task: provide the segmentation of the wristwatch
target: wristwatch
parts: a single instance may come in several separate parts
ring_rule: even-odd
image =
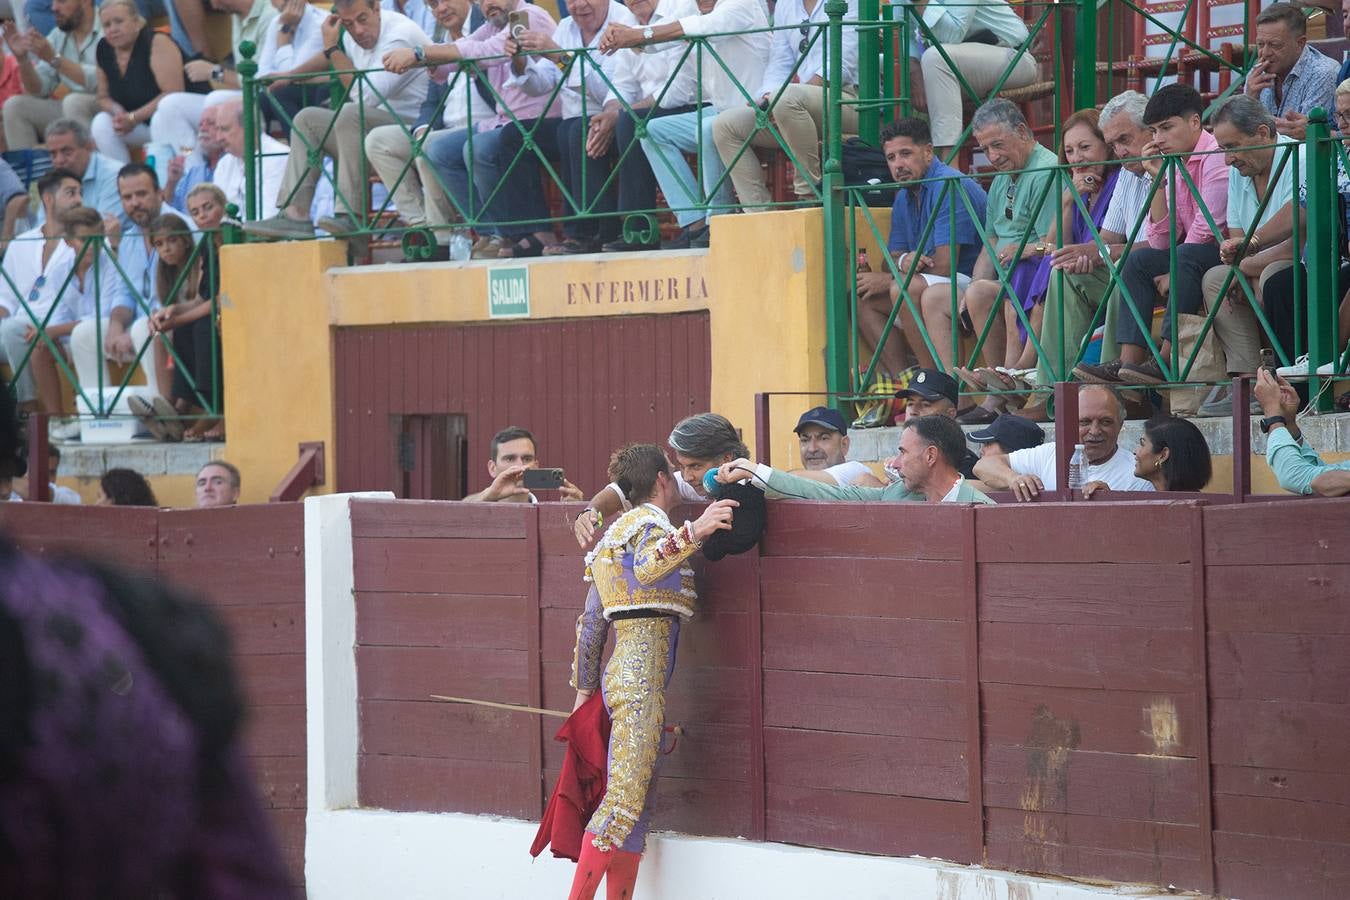
[[[1287,419],[1281,415],[1276,415],[1262,418],[1259,423],[1260,430],[1264,434],[1268,434],[1272,428],[1278,425],[1283,425],[1288,427]]]
[[[341,44],[335,44],[324,49],[323,54],[327,60],[331,62],[333,54],[342,50]]]
[[[1043,242],[1039,242],[1032,248],[1037,255],[1045,256],[1049,251],[1048,245]]]
[[[209,76],[209,80],[213,82],[223,82],[224,68],[220,65],[216,65],[211,70]]]
[[[653,39],[654,31],[652,27],[649,25],[642,29],[642,37],[644,42],[649,42]]]
[[[425,49],[421,46],[415,46],[413,49],[415,60],[420,64],[425,62]]]
[[[295,31],[294,27],[288,24],[282,24],[279,29],[281,33],[286,34],[291,34]]]

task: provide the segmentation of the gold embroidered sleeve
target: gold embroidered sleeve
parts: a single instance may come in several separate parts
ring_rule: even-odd
[[[634,574],[638,581],[645,585],[653,584],[680,568],[681,564],[702,546],[694,539],[691,525],[687,520],[682,526],[668,533],[654,527],[647,527],[634,542]]]

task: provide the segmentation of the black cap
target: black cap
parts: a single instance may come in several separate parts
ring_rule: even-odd
[[[1039,446],[1044,442],[1045,435],[1040,426],[1028,419],[1012,414],[1004,414],[999,416],[985,428],[968,434],[969,440],[979,443],[997,442],[1007,452]]]
[[[938,370],[932,369],[919,369],[907,387],[896,392],[896,397],[904,397],[917,396],[930,401],[945,399],[951,402],[954,406],[958,403],[959,391],[957,383],[952,377]]]
[[[845,419],[839,411],[825,406],[818,406],[803,413],[794,429],[799,434],[803,427],[809,424],[815,424],[843,435],[847,434],[847,424]]]
[[[703,542],[702,553],[709,561],[717,561],[728,555],[744,553],[754,547],[760,539],[766,523],[766,503],[764,492],[758,488],[744,483],[721,484],[718,499],[733,499],[739,504],[734,510],[731,530],[717,530]]]

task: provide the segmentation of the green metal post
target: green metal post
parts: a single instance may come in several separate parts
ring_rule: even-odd
[[[1307,236],[1308,240],[1306,294],[1308,301],[1307,329],[1308,333],[1309,373],[1315,373],[1318,367],[1335,359],[1337,347],[1337,295],[1335,286],[1338,268],[1337,224],[1336,215],[1337,197],[1333,172],[1334,156],[1326,111],[1319,106],[1310,111],[1306,132],[1306,155],[1308,196],[1307,209]],[[1321,411],[1330,411],[1332,400],[1330,392],[1316,392]]]
[[[245,208],[245,220],[254,222],[258,216],[258,200],[257,196],[258,174],[257,168],[259,164],[258,156],[259,142],[257,134],[257,103],[255,77],[259,66],[253,58],[257,48],[251,41],[243,41],[239,48],[241,58],[236,67],[241,80],[244,142]]]
[[[1097,103],[1097,0],[1079,0],[1074,32],[1075,46],[1074,75],[1074,108],[1079,110],[1095,107]]]
[[[880,111],[876,103],[880,96],[880,75],[878,67],[880,54],[881,31],[876,28],[858,29],[858,87],[858,98],[861,104],[859,112],[859,136],[870,143],[875,143],[880,129]],[[859,0],[858,9],[859,21],[874,24],[880,24],[880,0]]]
[[[823,197],[826,323],[826,364],[827,390],[833,393],[848,390],[851,386],[848,346],[849,323],[848,318],[849,292],[846,278],[850,263],[840,255],[846,251],[843,196],[841,123],[842,71],[842,18],[849,8],[845,0],[826,0],[825,9],[828,20],[828,66],[825,147],[825,161],[823,167]],[[832,395],[831,404],[838,405],[839,399]]]

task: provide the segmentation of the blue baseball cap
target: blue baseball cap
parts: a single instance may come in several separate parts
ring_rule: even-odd
[[[823,406],[818,406],[803,413],[793,431],[799,434],[805,425],[814,424],[835,431],[842,435],[847,435],[847,423],[843,416],[838,410]]]

